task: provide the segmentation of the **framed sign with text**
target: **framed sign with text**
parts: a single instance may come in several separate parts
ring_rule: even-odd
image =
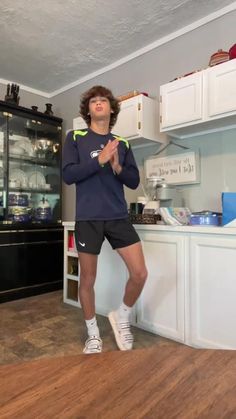
[[[179,185],[180,184],[191,184],[200,182],[200,162],[199,153],[194,151],[189,151],[179,154],[162,157],[156,156],[152,156],[145,161],[145,174],[147,179],[153,177],[159,177],[164,178],[166,183],[171,184]]]

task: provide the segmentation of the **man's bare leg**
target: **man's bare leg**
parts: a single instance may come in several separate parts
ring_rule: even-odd
[[[97,268],[97,255],[79,252],[79,257],[80,273],[79,292],[79,296],[85,320],[89,320],[95,316],[95,303],[94,286],[96,278]]]
[[[85,347],[83,352],[87,354],[102,352],[102,342],[97,324],[95,313],[95,299],[94,286],[96,278],[97,268],[97,255],[89,254],[80,252],[79,255],[80,273],[79,296],[87,328],[88,334],[88,338],[85,343]]]
[[[117,251],[124,261],[126,265],[129,272],[129,277],[128,281],[126,285],[124,297],[123,301],[127,306],[131,307],[134,305],[142,291],[147,277],[147,269],[146,269],[144,257],[141,242],[139,242],[125,248],[117,249]]]
[[[129,318],[132,306],[134,305],[142,291],[147,277],[147,270],[145,264],[141,243],[139,242],[132,245],[117,250],[117,251],[124,261],[129,272],[129,278],[126,285],[123,301],[119,309],[110,313],[108,317],[114,332],[117,344],[120,350],[128,350],[132,349],[133,343],[133,337],[130,328]]]

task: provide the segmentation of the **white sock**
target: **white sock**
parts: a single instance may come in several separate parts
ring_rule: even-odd
[[[132,308],[132,307],[127,306],[123,301],[122,303],[118,309],[117,312],[117,316],[118,314],[119,319],[127,321],[129,321],[130,316]]]
[[[86,320],[85,321],[87,328],[88,335],[89,337],[94,336],[100,337],[99,329],[98,329],[96,317],[94,316],[92,319]]]

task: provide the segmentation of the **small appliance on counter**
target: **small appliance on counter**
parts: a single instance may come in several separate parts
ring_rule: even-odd
[[[146,214],[153,214],[151,213],[158,214],[159,212],[159,207],[169,207],[174,206],[174,202],[176,203],[177,196],[177,192],[175,187],[166,183],[164,178],[155,177],[151,177],[146,180],[146,192],[148,197],[148,201],[144,208],[143,213]]]
[[[140,196],[137,198],[137,202],[131,202],[130,204],[129,213],[129,217],[132,223],[135,224],[156,224],[159,220],[160,222],[161,218],[159,214],[155,213],[155,208],[154,207],[154,212],[152,211],[151,211],[144,213],[144,209],[148,202],[148,197],[146,196]]]

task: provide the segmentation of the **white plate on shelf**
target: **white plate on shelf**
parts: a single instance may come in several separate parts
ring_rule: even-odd
[[[41,172],[37,171],[33,171],[35,172],[30,172],[28,175],[28,183],[30,187],[35,188],[45,188],[46,180],[44,176]]]
[[[28,156],[33,156],[35,154],[33,146],[30,140],[29,139],[25,139],[23,140],[19,140],[16,144],[24,150],[26,154],[30,155]]]
[[[15,146],[10,146],[10,154],[15,155],[24,155],[24,149],[20,147],[18,147],[14,145]]]
[[[9,180],[11,181],[15,181],[20,184],[18,185],[21,186],[26,187],[28,184],[28,178],[26,174],[23,170],[19,169],[10,169]]]
[[[28,141],[29,139],[28,137],[14,134],[13,135],[9,135],[9,140],[17,141],[21,140],[26,141],[24,140]]]
[[[17,148],[21,148],[24,154],[31,156],[34,156],[35,154],[33,145],[30,139],[26,137],[18,136],[13,136],[9,139],[13,141],[10,142],[10,149]],[[13,142],[14,139],[14,144]]]
[[[0,132],[0,152],[3,152],[3,147],[4,143],[3,140],[4,136],[3,138],[3,132]]]

